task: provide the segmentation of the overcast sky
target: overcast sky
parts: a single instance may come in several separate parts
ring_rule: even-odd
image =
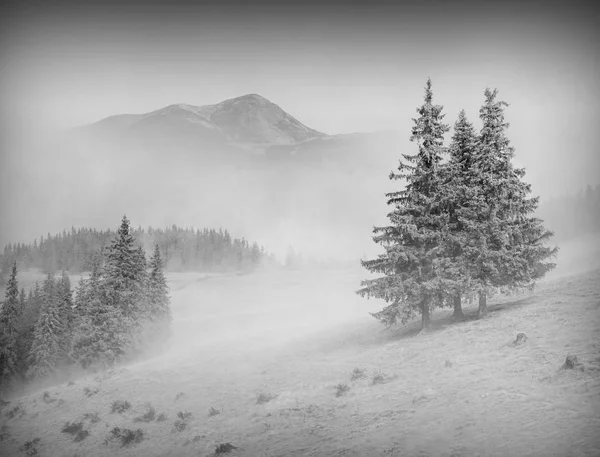
[[[445,106],[446,120],[452,124],[463,107],[475,125],[486,86],[499,88],[500,98],[508,102],[507,119],[511,124],[509,135],[517,149],[517,164],[527,166],[529,180],[546,196],[598,182],[599,156],[597,133],[599,115],[598,84],[600,74],[599,17],[593,2],[513,1],[393,1],[347,2],[298,2],[230,1],[169,2],[81,1],[30,2],[13,0],[9,6],[1,6],[0,79],[3,177],[6,185],[11,149],[6,138],[19,139],[46,128],[66,128],[96,121],[113,114],[147,112],[173,103],[210,104],[248,93],[260,93],[312,128],[331,134],[391,129],[405,131],[407,137],[427,76],[433,79],[435,101]]]
[[[591,3],[543,1],[460,2],[444,1],[365,2],[351,8],[339,2],[299,2],[293,7],[284,2],[208,2],[92,2],[81,1],[21,2],[2,11],[2,97],[8,102],[11,115],[64,127],[90,122],[117,113],[150,111],[172,103],[209,104],[247,93],[260,93],[314,127],[329,133],[395,128],[406,122],[402,114],[413,107],[426,77],[433,77],[438,99],[453,115],[460,106],[476,114],[485,85],[495,86],[514,107],[513,118],[521,110],[525,119],[544,113],[553,127],[563,121],[566,113],[584,115],[596,104],[588,102],[597,95],[599,23]]]

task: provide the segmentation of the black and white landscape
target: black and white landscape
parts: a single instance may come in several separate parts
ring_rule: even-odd
[[[342,456],[600,456],[600,165],[597,140],[600,19],[592,2],[452,1],[276,3],[272,2],[62,2],[11,2],[0,10],[0,369],[0,456]]]

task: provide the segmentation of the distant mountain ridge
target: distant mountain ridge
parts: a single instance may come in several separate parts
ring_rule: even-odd
[[[329,135],[307,126],[275,104],[258,94],[248,94],[210,105],[198,106],[180,103],[170,105],[144,114],[124,114],[111,116],[94,123],[85,125],[71,131],[73,153],[77,160],[87,157],[97,157],[108,167],[109,162],[129,160],[134,168],[149,161],[168,167],[178,162],[189,168],[208,167],[226,167],[246,170],[274,166],[280,166],[288,170],[295,169],[298,164],[316,168],[328,166],[349,171],[368,170],[387,164],[393,165],[403,137],[394,131],[361,132]]]
[[[277,105],[257,94],[248,94],[211,105],[197,106],[186,104],[175,104],[144,114],[127,114],[112,116],[95,123],[80,127],[79,130],[96,133],[106,133],[130,136],[150,134],[191,135],[204,142],[263,147],[278,145],[289,145],[327,137],[327,135],[305,125]]]

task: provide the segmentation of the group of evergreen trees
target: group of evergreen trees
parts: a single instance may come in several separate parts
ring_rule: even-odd
[[[65,271],[58,280],[50,272],[41,287],[37,283],[26,298],[24,288],[19,292],[17,278],[17,262],[13,263],[5,294],[5,300],[0,309],[0,389],[5,389],[19,379],[33,380],[50,376],[62,367],[75,363],[86,369],[90,365],[108,366],[126,358],[135,356],[165,341],[170,333],[171,311],[162,257],[158,245],[148,263],[144,251],[135,241],[130,229],[128,220],[125,216],[110,246],[93,258],[91,276],[79,283],[74,297],[69,277]]]
[[[131,234],[140,246],[157,246],[164,255],[164,262],[167,270],[185,271],[233,271],[250,269],[265,261],[271,261],[272,257],[257,242],[251,243],[244,239],[232,238],[227,230],[181,228],[175,225],[166,229],[134,229]],[[46,273],[54,273],[64,270],[74,274],[91,271],[95,256],[98,251],[108,246],[116,232],[110,230],[102,231],[84,228],[76,229],[72,228],[70,232],[64,231],[60,234],[53,236],[49,234],[32,244],[12,243],[6,245],[0,257],[0,275],[4,280],[8,275],[15,260],[23,269],[37,268]]]
[[[153,246],[158,245],[165,258],[167,269],[171,271],[203,271],[220,272],[249,270],[264,262],[273,262],[273,256],[267,253],[264,247],[255,242],[251,243],[244,238],[233,238],[227,230],[203,229],[204,230],[184,229],[174,225],[169,229],[164,230],[150,228],[146,231],[140,230],[133,234],[144,246]]]
[[[450,129],[443,121],[442,106],[433,104],[432,85],[428,79],[425,90],[425,103],[417,109],[419,117],[413,121],[411,141],[418,142],[418,153],[403,156],[396,173],[390,173],[390,179],[404,179],[406,184],[402,190],[387,194],[388,202],[393,208],[389,215],[390,225],[374,228],[374,241],[384,246],[385,252],[373,260],[361,261],[363,267],[382,276],[362,282],[358,295],[383,299],[389,304],[373,316],[388,325],[407,321],[417,314],[421,314],[423,331],[430,327],[430,312],[434,307],[454,306],[456,318],[462,318],[461,300],[479,298],[479,316],[486,314],[487,297],[499,290],[510,290],[531,286],[555,265],[547,260],[556,254],[557,249],[545,245],[553,233],[543,228],[543,221],[533,215],[538,205],[538,198],[529,196],[532,188],[523,181],[525,170],[513,167],[514,150],[505,134],[508,126],[504,118],[505,101],[497,101],[497,91],[485,89],[485,102],[479,112],[483,127],[477,133],[462,110],[459,114],[450,146],[444,147],[444,136]]]

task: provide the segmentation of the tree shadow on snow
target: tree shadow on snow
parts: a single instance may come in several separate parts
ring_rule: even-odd
[[[449,329],[468,325],[472,326],[491,318],[493,319],[497,313],[510,312],[535,303],[540,299],[537,295],[533,295],[517,299],[511,297],[498,303],[490,303],[487,308],[487,316],[483,319],[478,319],[477,306],[470,304],[467,309],[463,309],[464,319],[456,321],[452,316],[453,311],[448,309],[436,310],[433,314],[430,329],[422,333],[420,319],[416,319],[404,325],[387,328],[376,322],[364,325],[359,328],[353,329],[351,340],[356,344],[362,346],[382,345],[407,339],[424,337]]]

